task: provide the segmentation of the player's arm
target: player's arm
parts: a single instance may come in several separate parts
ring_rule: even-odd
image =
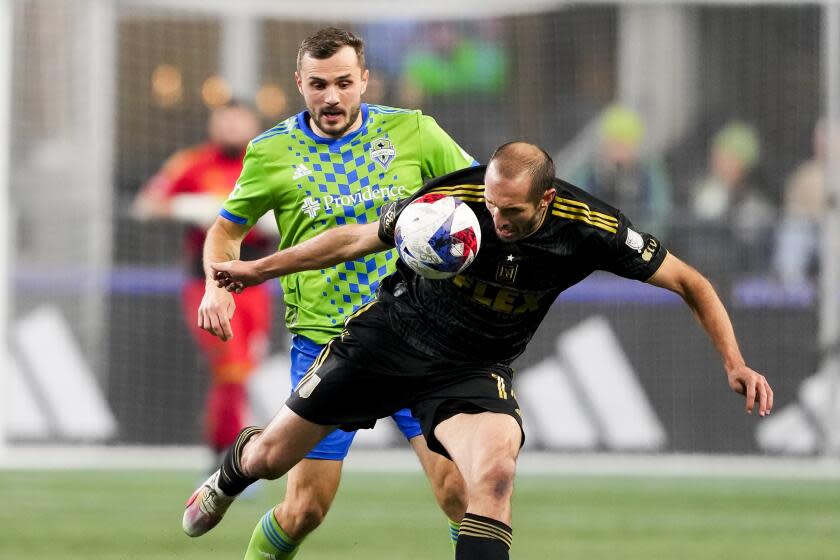
[[[205,274],[205,292],[198,310],[198,326],[225,341],[233,337],[233,333],[230,322],[235,310],[235,305],[232,295],[223,288],[218,286],[214,279],[215,273],[211,267],[211,263],[239,259],[241,243],[249,229],[247,226],[238,224],[220,216],[216,220],[207,233],[203,251],[203,259]]]
[[[730,387],[735,391],[746,396],[746,411],[752,413],[756,399],[759,404],[759,416],[766,416],[773,408],[773,391],[765,377],[747,366],[738,346],[733,327],[727,312],[711,284],[702,274],[673,255],[668,253],[655,273],[646,281],[650,284],[673,291],[682,297],[709,336],[723,360]]]
[[[318,270],[390,248],[378,235],[379,224],[375,222],[367,224],[352,224],[333,228],[299,244],[254,261],[243,261],[228,259],[220,259],[210,264],[210,268],[219,287],[238,293],[247,287],[261,283],[268,279],[308,270]]]

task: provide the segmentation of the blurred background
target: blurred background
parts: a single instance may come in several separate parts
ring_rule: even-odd
[[[560,176],[619,206],[641,230],[655,232],[669,249],[710,276],[731,313],[748,363],[768,376],[776,391],[775,411],[762,422],[744,414],[741,399],[730,393],[719,358],[681,301],[644,285],[596,274],[561,297],[517,366],[517,392],[526,416],[528,452],[702,453],[820,458],[840,455],[840,420],[837,204],[838,102],[840,87],[840,26],[836,4],[659,2],[577,3],[559,1],[427,2],[424,7],[376,2],[327,2],[307,7],[285,2],[161,0],[5,0],[0,87],[4,118],[0,140],[6,233],[5,338],[9,343],[0,392],[1,439],[7,455],[39,445],[200,446],[207,368],[180,312],[185,225],[177,220],[138,220],[131,209],[135,196],[173,152],[205,141],[208,112],[235,97],[255,106],[264,129],[304,108],[293,78],[298,43],[325,23],[347,26],[364,36],[372,79],[365,101],[424,110],[482,163],[499,144],[516,138],[538,143],[555,157]],[[263,422],[286,399],[288,335],[282,327],[280,290],[275,286],[270,354],[250,383],[255,418]],[[385,424],[359,442],[369,448],[401,446],[400,438]]]
[[[768,560],[837,558],[840,515],[840,198],[840,5],[835,2],[622,1],[498,0],[447,2],[208,0],[0,0],[0,341],[0,519],[0,558],[81,558],[85,559],[241,557],[256,519],[280,498],[277,483],[233,508],[223,525],[198,543],[183,536],[177,523],[185,499],[213,460],[207,449],[206,409],[212,407],[210,365],[191,333],[181,304],[202,231],[219,207],[197,197],[167,217],[140,194],[158,192],[187,149],[206,144],[210,112],[236,98],[253,107],[262,131],[305,108],[294,84],[295,57],[301,40],[327,24],[345,25],[365,38],[371,79],[366,102],[423,109],[481,163],[498,144],[518,138],[539,144],[554,156],[560,176],[621,208],[639,229],[657,234],[667,248],[709,276],[729,309],[748,364],[768,377],[776,392],[774,412],[764,420],[744,413],[743,399],[730,391],[720,359],[680,299],[642,284],[597,273],[561,296],[516,367],[516,389],[527,433],[514,500],[517,558],[735,559],[749,550]],[[358,436],[335,508],[300,556],[311,560],[451,557],[445,525],[416,463],[389,420]],[[288,346],[279,286],[271,284],[268,352],[247,384],[253,422],[266,423],[288,395]],[[233,183],[220,175],[212,179],[222,198]]]

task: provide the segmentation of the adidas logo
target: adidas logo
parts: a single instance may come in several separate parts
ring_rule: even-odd
[[[651,452],[662,450],[667,445],[668,435],[634,368],[627,358],[612,325],[604,317],[592,316],[572,328],[565,330],[556,338],[555,351],[540,362],[516,373],[516,395],[520,403],[528,403],[522,412],[524,423],[529,426],[530,445],[550,449],[641,451]],[[615,394],[622,394],[620,407],[613,398]],[[612,391],[603,391],[604,386],[610,387]]]
[[[756,440],[762,451],[773,454],[816,455],[821,453],[828,457],[840,450],[840,405],[833,396],[840,385],[840,373],[836,370],[835,359],[829,355],[815,373],[803,381],[794,395],[793,402],[780,409],[774,409],[770,417],[759,424],[756,430]]]
[[[294,180],[298,179],[304,176],[311,175],[312,171],[307,168],[305,164],[301,163],[293,166],[294,170],[293,179]]]

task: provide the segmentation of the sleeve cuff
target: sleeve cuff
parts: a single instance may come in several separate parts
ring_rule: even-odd
[[[237,216],[222,208],[219,213],[219,215],[228,220],[240,225],[246,225],[249,221],[245,218]]]

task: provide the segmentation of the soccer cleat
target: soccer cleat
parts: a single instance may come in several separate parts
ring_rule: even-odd
[[[217,483],[220,472],[217,470],[195,491],[187,502],[182,521],[182,528],[189,537],[198,537],[213,529],[221,520],[228,508],[237,496],[226,496],[218,487]]]

